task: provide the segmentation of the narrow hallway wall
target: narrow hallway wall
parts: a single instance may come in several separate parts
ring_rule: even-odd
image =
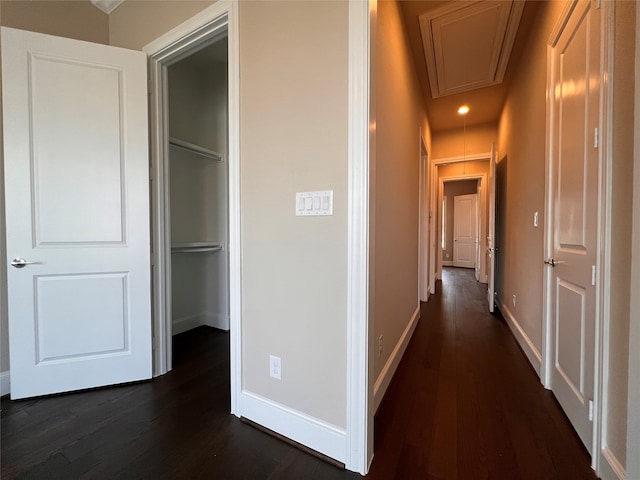
[[[374,363],[375,386],[374,393],[376,408],[384,394],[419,316],[418,281],[418,229],[420,134],[424,138],[428,152],[431,157],[431,139],[422,97],[399,5],[396,1],[378,2],[376,57],[376,86],[375,96],[377,116],[376,147],[375,184],[371,186],[375,201],[373,238],[375,274],[373,287],[375,351],[371,353]]]

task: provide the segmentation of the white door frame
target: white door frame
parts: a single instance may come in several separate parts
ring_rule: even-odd
[[[419,261],[418,294],[419,301],[428,301],[430,294],[429,261],[430,223],[432,221],[429,205],[429,156],[424,137],[421,132],[419,148],[420,149],[419,168],[419,252],[418,257]]]
[[[241,386],[241,355],[240,204],[239,109],[239,74],[237,2],[221,0],[142,48],[149,55],[152,207],[152,232],[154,359],[154,376],[162,375],[172,369],[171,326],[171,234],[170,225],[168,131],[168,94],[167,67],[205,46],[226,35],[228,39],[228,54],[229,150],[228,154],[229,174],[229,244],[230,340],[231,412],[239,416],[238,402]]]
[[[442,201],[442,190],[440,185],[440,181],[438,167],[449,164],[473,161],[489,161],[491,158],[491,152],[480,153],[462,156],[450,157],[430,160],[430,177],[430,211],[434,219],[431,224],[430,235],[431,242],[430,249],[429,281],[431,285],[431,293],[435,293],[435,288],[436,280],[441,278],[442,270],[442,262],[441,255],[436,254],[441,250],[437,249],[439,244],[438,239],[442,237],[438,235],[441,227],[436,220],[438,217],[438,209]],[[486,187],[486,179],[482,184]]]
[[[473,180],[480,181],[480,185],[476,188],[477,198],[476,206],[477,216],[477,227],[476,229],[479,233],[476,249],[476,259],[478,256],[478,252],[481,248],[482,243],[481,239],[486,236],[486,220],[485,215],[486,203],[488,199],[487,178],[486,172],[481,174],[469,174],[443,177],[439,178],[438,195],[438,205],[442,205],[444,194],[444,184],[447,183],[459,181]],[[442,255],[440,254],[438,261],[438,270],[440,277],[442,272]],[[441,238],[442,233],[441,231],[441,222],[436,222],[440,224],[437,228],[439,233],[438,238]],[[481,268],[480,276],[482,281],[484,276]],[[486,264],[484,273],[486,274]]]
[[[632,241],[631,292],[638,292],[640,288],[640,127],[640,95],[635,95],[634,117],[635,127],[634,143],[633,226]],[[630,313],[629,356],[628,389],[628,411],[634,411],[640,404],[640,297],[632,294]],[[640,478],[640,415],[629,415],[627,423],[627,453],[626,472],[627,478]],[[635,68],[636,79],[640,77],[640,9],[636,8],[636,35]]]
[[[601,5],[601,35],[600,42],[601,60],[600,83],[600,119],[598,207],[596,270],[595,346],[594,359],[594,395],[592,449],[591,467],[600,475],[605,467],[610,465],[606,456],[606,423],[610,309],[609,298],[611,271],[610,261],[611,255],[612,134],[613,84],[613,54],[615,26],[615,2],[604,1]],[[551,161],[553,144],[552,140],[554,92],[553,84],[555,77],[552,59],[552,48],[556,44],[569,16],[579,1],[574,0],[566,4],[549,38],[547,49],[547,98],[545,162],[545,244],[544,248],[545,258],[550,257],[553,250],[553,220],[552,216],[553,198]],[[540,374],[543,385],[548,389],[551,385],[551,373],[553,366],[551,338],[552,315],[550,302],[551,294],[551,271],[547,268],[543,280],[543,334],[541,369]]]
[[[370,256],[371,248],[370,242],[375,238],[369,234],[375,211],[375,186],[376,134],[375,130],[376,118],[375,98],[370,94],[375,91],[375,48],[376,42],[377,0],[349,1],[348,124],[348,220],[347,319],[347,406],[345,467],[365,476],[373,459],[374,387],[373,358],[368,355],[373,351],[373,313],[374,299],[370,292],[375,272],[375,263]]]

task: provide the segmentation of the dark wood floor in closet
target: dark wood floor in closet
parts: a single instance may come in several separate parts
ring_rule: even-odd
[[[376,417],[375,456],[368,479],[532,479],[595,479],[586,453],[551,394],[543,389],[502,319],[485,313],[484,290],[476,283],[470,270],[446,269],[441,290],[422,306],[422,319]],[[341,470],[264,433],[229,415],[228,335],[205,327],[175,337],[175,368],[170,374],[145,383],[24,401],[1,400],[1,478],[52,479],[306,479],[357,479],[361,476]]]

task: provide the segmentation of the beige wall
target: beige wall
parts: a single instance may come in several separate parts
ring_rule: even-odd
[[[498,207],[504,212],[503,224],[506,234],[502,235],[498,231],[497,238],[504,238],[504,244],[499,246],[500,265],[504,270],[496,272],[499,282],[496,286],[498,300],[504,302],[538,351],[542,351],[543,268],[544,218],[546,107],[547,41],[565,2],[546,2],[540,8],[524,47],[518,66],[511,83],[499,125],[498,161],[508,161],[506,184],[506,205]],[[533,227],[533,217],[535,211],[539,212],[539,228]],[[513,307],[510,300],[513,294],[517,295],[517,307]]]
[[[626,465],[627,397],[629,338],[631,262],[629,260],[632,246],[631,235],[633,217],[631,205],[633,190],[634,104],[630,100],[634,98],[634,74],[635,12],[636,2],[615,2],[615,22],[616,30],[614,45],[613,107],[614,111],[612,131],[613,159],[612,163],[611,246],[610,322],[609,327],[610,340],[609,347],[608,400],[605,443],[623,465]]]
[[[492,143],[497,142],[498,136],[498,131],[497,124],[484,124],[466,127],[464,130],[461,117],[460,128],[435,132],[433,134],[432,153],[431,158],[436,160],[473,154],[477,154],[490,152]]]
[[[442,262],[453,262],[454,218],[455,213],[454,202],[454,197],[459,195],[474,194],[478,192],[478,180],[466,180],[464,181],[453,181],[444,183],[443,196],[443,202],[446,201],[444,229],[445,229],[445,242],[446,248],[442,249]],[[441,236],[436,244],[441,247]],[[477,206],[482,209],[482,204]],[[479,195],[477,201],[480,202]],[[480,217],[477,221],[480,222]]]
[[[375,271],[374,288],[374,336],[376,343],[382,334],[384,347],[381,356],[377,350],[371,353],[374,359],[374,378],[378,379],[393,350],[419,304],[418,295],[418,186],[420,150],[420,131],[425,132],[425,140],[429,142],[428,127],[421,94],[411,55],[410,47],[406,39],[399,5],[394,1],[378,2],[378,13],[376,55],[376,90],[375,97],[377,113],[375,183],[372,189],[375,193],[375,229],[373,235]]]
[[[240,71],[242,203],[243,388],[341,427],[346,427],[347,160],[348,100],[348,6],[346,2],[307,1],[301,2],[240,2]],[[334,215],[329,217],[294,217],[295,191],[334,190]],[[268,377],[269,353],[282,358],[282,382]]]
[[[1,0],[0,5],[0,25],[32,31],[99,43],[108,43],[108,16],[96,8],[87,1],[13,1]],[[0,242],[0,372],[9,371],[8,322],[6,292],[6,258],[3,233]],[[3,161],[0,156],[0,214],[4,207],[3,203],[4,195],[3,188],[4,182],[1,177],[3,169]],[[4,219],[4,214],[1,218],[0,231],[5,232]],[[0,152],[3,152],[2,140],[0,135]]]
[[[95,7],[87,0],[80,1],[34,0],[27,1],[1,0],[0,5],[2,12],[2,25],[15,28],[98,43],[109,44],[109,20],[107,15]]]

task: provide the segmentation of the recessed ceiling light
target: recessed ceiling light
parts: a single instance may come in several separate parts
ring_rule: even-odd
[[[467,105],[463,105],[459,107],[457,111],[460,115],[466,115],[470,110],[470,109]]]

